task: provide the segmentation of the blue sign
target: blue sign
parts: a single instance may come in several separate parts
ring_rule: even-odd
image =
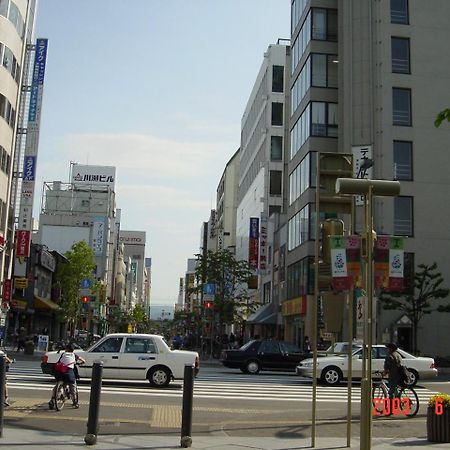
[[[209,283],[207,283],[203,285],[203,293],[206,295],[215,295],[215,284]]]
[[[36,161],[36,157],[34,156],[25,156],[24,161],[24,172],[23,177],[24,181],[35,181]]]
[[[250,222],[249,237],[251,239],[258,239],[259,237],[259,218],[250,218]]]
[[[35,55],[32,78],[30,99],[29,114],[28,120],[31,122],[36,122],[38,99],[39,87],[43,85],[45,72],[45,68],[47,55],[47,51],[48,39],[37,39],[35,49]]]
[[[91,284],[92,284],[90,279],[83,279],[81,282],[81,288],[84,289],[89,289],[91,288]]]

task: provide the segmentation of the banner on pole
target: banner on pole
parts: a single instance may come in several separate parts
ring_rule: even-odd
[[[331,261],[332,279],[332,285],[334,290],[339,291],[348,290],[354,287],[360,287],[362,282],[361,277],[361,236],[353,235],[351,236],[330,236]]]
[[[401,291],[404,287],[404,238],[393,236],[378,236],[375,246],[375,259],[374,268],[375,288],[387,291]]]

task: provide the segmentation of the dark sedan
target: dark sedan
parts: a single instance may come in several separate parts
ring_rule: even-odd
[[[256,374],[261,370],[272,370],[295,371],[296,365],[302,360],[311,356],[311,354],[302,352],[297,346],[287,342],[271,340],[252,340],[245,344],[240,349],[224,350],[221,355],[221,362],[225,367],[234,368],[238,368],[245,373]]]

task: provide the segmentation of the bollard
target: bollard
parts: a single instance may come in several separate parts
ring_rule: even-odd
[[[183,397],[182,410],[182,417],[181,438],[180,445],[184,448],[191,447],[192,443],[192,423],[193,401],[194,373],[195,369],[193,365],[185,365],[184,372]]]
[[[6,377],[6,360],[5,355],[0,355],[0,438],[3,437],[4,410],[5,393]]]
[[[87,433],[85,436],[84,440],[87,445],[95,445],[97,441],[100,400],[102,381],[103,361],[96,361],[93,365],[92,374],[89,407],[89,411],[87,427]]]

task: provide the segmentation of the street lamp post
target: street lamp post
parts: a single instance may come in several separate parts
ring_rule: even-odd
[[[367,345],[363,345],[363,367],[366,367],[363,371],[361,383],[361,420],[360,449],[367,450],[371,449],[372,425],[372,404],[371,400],[372,382],[372,363],[371,359],[372,350],[373,328],[374,323],[373,312],[373,242],[374,238],[373,231],[373,217],[372,204],[373,196],[397,196],[400,192],[400,183],[397,181],[343,178],[336,179],[336,193],[347,195],[363,195],[365,208],[364,227],[364,232],[366,243],[366,285],[368,314],[367,315],[367,332],[365,338]]]

